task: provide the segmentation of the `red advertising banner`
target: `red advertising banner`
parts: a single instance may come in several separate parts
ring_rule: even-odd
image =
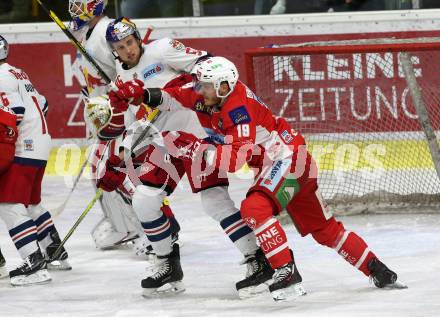
[[[290,48],[257,50],[252,58],[252,79],[250,83],[260,98],[264,101],[279,115],[310,133],[353,132],[375,132],[420,131],[420,125],[405,75],[399,51],[400,45],[393,47],[386,45],[363,45],[359,48],[342,44],[341,46],[313,47],[313,52],[307,52],[308,48]],[[412,51],[411,46],[401,49],[410,54],[408,60],[416,81],[422,93],[424,103],[431,117],[434,129],[440,129],[440,110],[438,104],[440,100],[440,80],[435,61],[440,58],[440,44],[433,45],[430,50],[417,50],[415,43]],[[275,55],[261,56],[256,54],[269,52]]]
[[[335,69],[334,75],[328,74],[328,56],[317,56],[310,60],[310,68],[301,68],[305,61],[298,61],[299,65],[291,65],[297,73],[291,78],[284,73],[280,74],[280,82],[286,84],[278,89],[286,89],[288,82],[294,82],[292,98],[303,101],[303,112],[297,107],[289,107],[283,114],[293,120],[318,120],[337,118],[339,111],[351,111],[353,116],[361,118],[365,122],[372,120],[389,120],[390,116],[397,120],[411,120],[414,110],[409,99],[395,59],[395,53],[382,58],[390,58],[394,72],[391,77],[396,81],[392,86],[383,87],[382,80],[388,80],[379,67],[375,65],[376,75],[370,78],[367,73],[372,66],[366,64],[365,56],[360,56],[364,61],[362,65],[363,79],[357,78],[353,70],[356,66],[357,56],[334,56],[333,58],[343,64],[339,69]],[[25,70],[40,93],[44,94],[49,102],[48,125],[52,138],[85,138],[85,125],[83,119],[83,107],[79,98],[80,86],[85,84],[82,75],[76,64],[76,51],[71,43],[58,43],[12,44],[8,62]],[[437,36],[440,32],[416,32],[322,35],[294,36],[276,36],[181,39],[184,44],[195,48],[207,50],[213,54],[227,57],[238,65],[241,79],[246,82],[244,59],[244,51],[250,48],[263,47],[268,45],[330,40],[365,38]],[[429,58],[419,54],[421,71],[424,79],[438,86],[439,82],[436,75],[436,57]],[[336,102],[332,102],[335,108],[320,109],[320,106],[312,106],[307,103],[321,104],[323,100],[334,100],[348,96],[354,95],[354,104],[341,105],[339,110]],[[290,92],[279,91],[275,92],[276,97],[262,96],[274,107],[282,107]],[[263,80],[267,79],[268,85],[274,78],[273,70],[264,74]],[[312,74],[316,74],[318,79],[306,80]],[[371,110],[369,105],[363,101],[371,99]],[[376,99],[382,103],[380,107],[376,107]],[[333,78],[329,76],[339,76],[342,78]]]

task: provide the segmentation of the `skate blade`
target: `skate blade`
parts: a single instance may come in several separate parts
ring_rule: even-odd
[[[156,297],[161,296],[173,295],[181,293],[185,291],[185,287],[182,281],[176,281],[178,282],[174,282],[168,283],[158,288],[153,288],[149,289],[145,288],[144,287],[142,296],[146,298],[152,298]]]
[[[283,289],[276,290],[271,293],[274,300],[275,301],[289,301],[294,300],[299,297],[301,296],[305,296],[307,294],[302,284],[303,283],[297,283],[295,284]]]
[[[46,284],[50,282],[51,281],[51,277],[49,273],[46,269],[44,269],[36,272],[27,276],[17,276],[10,278],[10,282],[12,286],[27,286],[41,284]]]
[[[54,261],[47,263],[47,268],[48,270],[59,271],[67,271],[72,269],[72,267],[67,260],[54,260]]]
[[[9,276],[9,274],[7,270],[6,266],[2,266],[1,268],[0,266],[0,279],[1,279],[5,278]]]
[[[406,289],[409,287],[403,283],[399,281],[396,281],[392,284],[388,284],[383,287],[386,289]]]
[[[261,295],[268,292],[269,290],[269,285],[271,284],[272,280],[270,280],[255,286],[246,287],[239,290],[238,291],[238,295],[240,299],[247,299],[260,296]]]

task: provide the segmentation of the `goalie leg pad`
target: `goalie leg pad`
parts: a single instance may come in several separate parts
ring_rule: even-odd
[[[126,242],[138,235],[142,234],[142,227],[132,207],[124,201],[120,195],[114,192],[110,193],[104,192],[101,205],[104,216],[91,232],[93,239],[97,248],[102,249],[111,248]]]
[[[109,192],[104,192],[102,200],[102,205],[104,214],[110,219],[113,224],[116,231],[123,233],[133,232],[138,233],[141,231],[140,223],[136,215],[133,210],[132,206],[126,203],[118,193],[114,192],[108,193]]]
[[[122,233],[115,230],[112,221],[108,218],[102,218],[95,226],[91,232],[93,240],[95,243],[96,247],[103,250],[108,249],[120,244],[124,240],[128,233]]]
[[[8,277],[8,272],[6,266],[6,261],[0,249],[0,279],[7,277]]]

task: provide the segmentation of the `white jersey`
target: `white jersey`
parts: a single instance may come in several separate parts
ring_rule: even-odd
[[[114,57],[111,49],[106,40],[106,31],[109,23],[114,21],[108,17],[104,16],[98,22],[92,30],[82,34],[82,38],[78,39],[92,58],[93,58],[106,74],[112,81],[116,76],[116,66],[117,62]],[[87,86],[90,97],[95,97],[107,93],[107,85],[105,81],[101,79],[101,77],[93,65],[87,61],[85,57],[79,54],[78,58],[80,67],[83,73]]]
[[[39,94],[30,81],[29,78],[25,72],[6,63],[0,64],[0,103],[11,110],[16,114],[17,118],[18,138],[16,142],[16,146],[15,157],[47,161],[49,155],[50,149],[51,138],[49,134],[44,114],[47,110],[47,103],[45,97]]]
[[[168,38],[163,38],[142,46],[143,53],[137,66],[129,69],[124,69],[123,64],[117,62],[117,78],[125,82],[136,78],[143,81],[146,88],[163,88],[169,82],[184,72],[189,73],[199,59],[207,54],[207,52],[193,49],[189,47],[185,47],[183,44],[176,40]]]
[[[168,83],[179,76],[183,73],[189,73],[192,69],[199,58],[207,55],[207,52],[196,50],[190,47],[186,47],[178,41],[170,38],[163,38],[142,46],[143,52],[141,57],[137,65],[129,69],[125,69],[122,63],[117,63],[117,79],[124,82],[136,79],[143,80],[145,88],[162,88]],[[125,116],[125,126],[128,127],[135,121],[135,114],[138,109],[136,106],[130,106]],[[191,121],[187,126],[197,125],[193,134],[199,133],[199,128],[200,124],[196,115],[188,115]],[[190,130],[181,130],[191,133]],[[161,116],[164,117],[169,115],[162,114]],[[156,121],[155,125],[159,124]],[[171,126],[168,123],[168,128]]]

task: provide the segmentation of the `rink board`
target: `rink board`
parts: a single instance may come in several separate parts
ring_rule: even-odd
[[[308,141],[308,150],[318,162],[319,169],[324,171],[347,170],[354,170],[380,168],[387,170],[428,169],[434,169],[431,156],[426,142],[419,140],[380,140],[371,142],[341,141],[332,142]],[[71,175],[76,175],[79,171],[86,158],[85,153],[85,148],[74,147],[73,149],[69,149],[56,147],[52,149],[46,170],[46,175],[56,175],[60,176]],[[380,166],[375,166],[374,162],[369,162],[365,154],[367,148],[371,148],[373,153],[380,163]],[[373,151],[378,148],[380,151]],[[338,159],[335,163],[335,157]]]

